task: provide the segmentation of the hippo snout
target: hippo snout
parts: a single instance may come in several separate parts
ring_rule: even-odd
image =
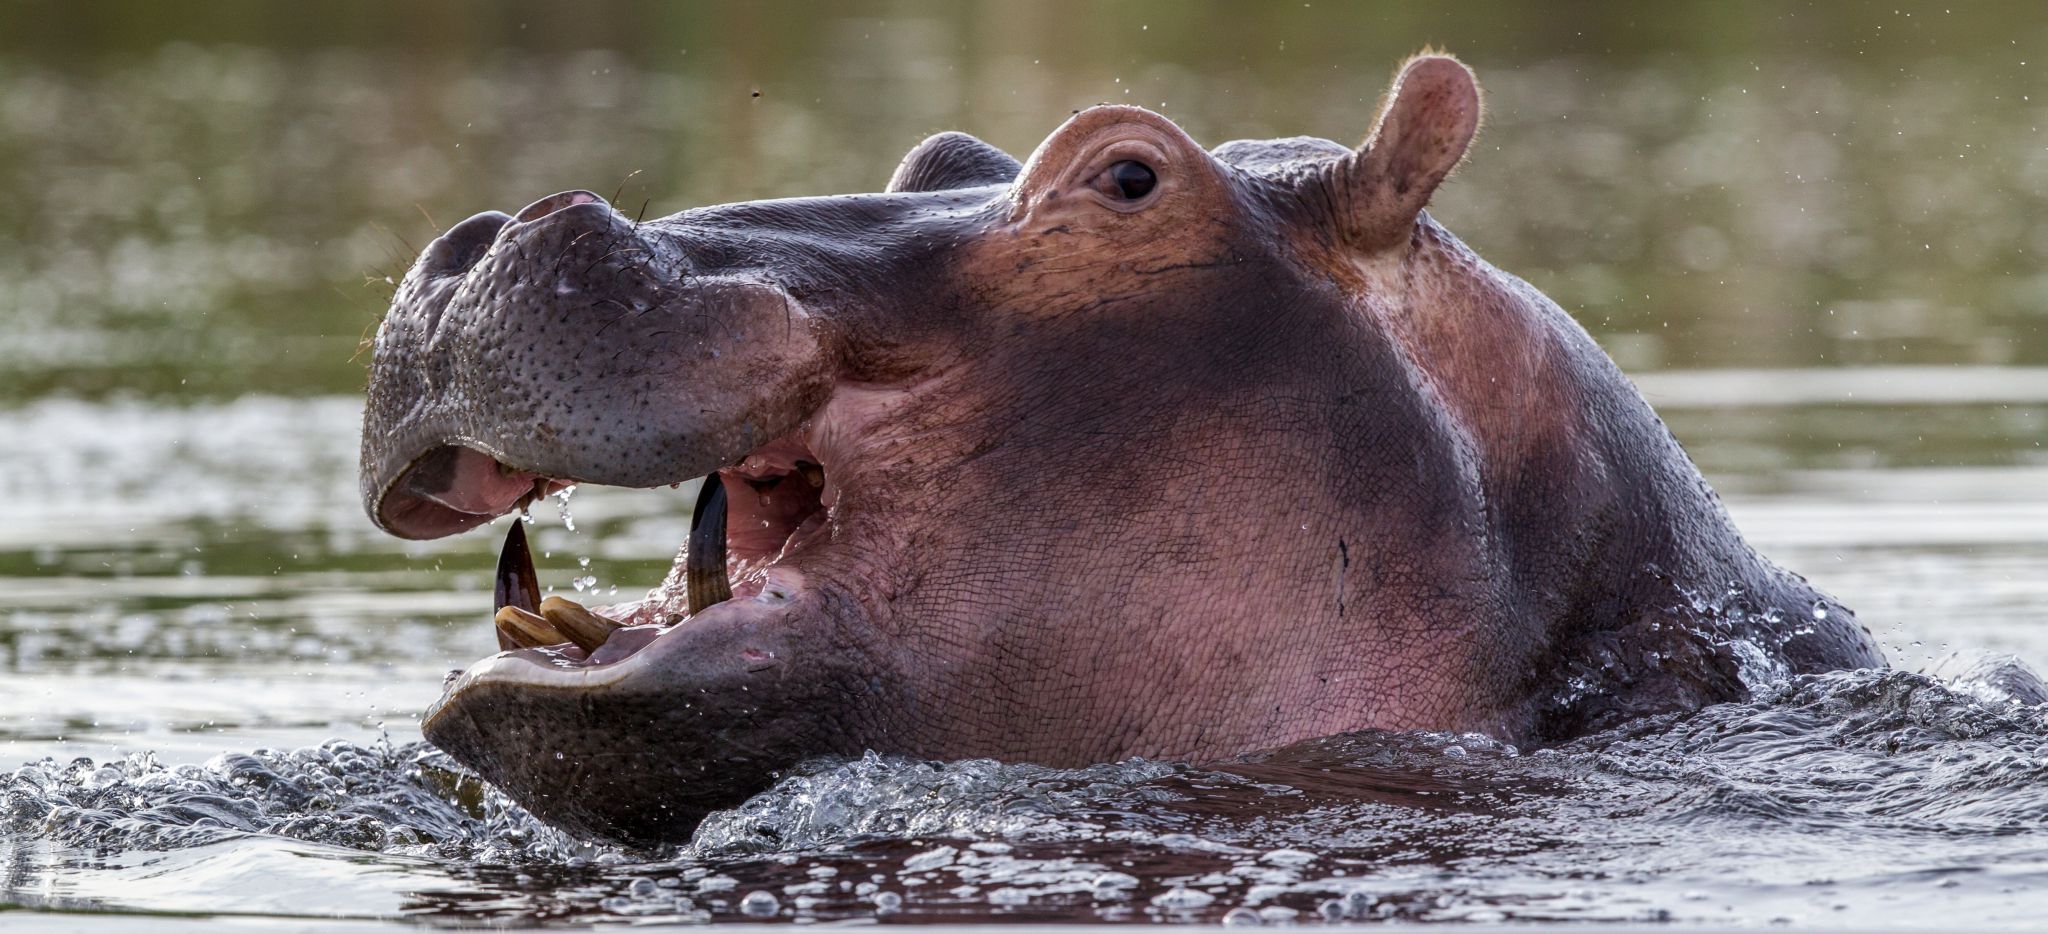
[[[639,224],[590,191],[571,190],[540,198],[511,215],[491,210],[464,220],[432,243],[401,286],[376,342],[363,451],[365,503],[380,526],[403,537],[427,538],[459,532],[572,482],[654,487],[700,476],[794,428],[822,396],[822,353],[800,301],[777,284],[746,277],[743,264],[765,262],[751,250],[737,253],[739,266],[707,266],[700,256],[707,234],[683,225]]]

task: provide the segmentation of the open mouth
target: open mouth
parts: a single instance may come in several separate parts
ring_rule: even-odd
[[[714,606],[733,600],[789,597],[775,570],[781,562],[826,538],[836,491],[825,468],[799,433],[761,447],[735,463],[705,477],[695,504],[689,536],[667,580],[639,601],[591,609],[561,596],[542,596],[522,520],[512,523],[502,548],[495,577],[493,622],[501,650],[559,669],[584,669],[621,662]],[[522,472],[471,449],[450,447],[421,459],[399,485],[434,488],[429,500],[438,510],[458,512],[462,518],[437,520],[478,524],[500,514],[521,509],[540,496],[572,485],[570,481]],[[410,475],[423,468],[433,472],[420,479]]]

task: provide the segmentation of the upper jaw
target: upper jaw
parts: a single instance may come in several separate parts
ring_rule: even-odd
[[[822,329],[804,304],[766,275],[701,269],[691,255],[702,250],[681,227],[636,224],[600,201],[583,200],[550,212],[526,211],[517,220],[463,223],[442,238],[490,236],[487,248],[430,245],[402,283],[374,343],[362,445],[362,493],[367,513],[381,528],[403,538],[430,538],[461,532],[521,504],[524,485],[584,482],[636,487],[667,485],[711,472],[794,428],[820,404],[831,384]],[[448,475],[471,467],[471,482],[457,486]],[[480,483],[486,466],[503,472]]]
[[[534,500],[571,486],[573,482],[515,468],[478,449],[457,444],[439,444],[416,458],[387,485],[378,501],[371,507],[380,527],[406,538],[437,538],[476,527],[508,512],[521,509]]]

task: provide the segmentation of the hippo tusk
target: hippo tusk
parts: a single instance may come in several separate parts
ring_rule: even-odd
[[[494,613],[501,614],[507,608],[516,608],[530,615],[537,614],[540,599],[536,573],[523,529],[524,521],[515,520],[508,531],[497,566],[494,585]],[[504,625],[498,627],[499,649],[504,650],[521,647],[510,635]]]
[[[540,615],[570,642],[589,653],[602,646],[613,630],[621,627],[620,623],[592,612],[579,604],[558,596],[549,596],[540,603]]]
[[[688,611],[693,616],[707,608],[730,599],[732,594],[727,574],[727,503],[725,490],[720,476],[715,473],[706,477],[695,506],[686,551],[685,575]]]
[[[497,611],[494,621],[501,647],[507,650],[560,644],[571,640],[556,629],[548,619],[525,609],[514,606],[506,606]]]

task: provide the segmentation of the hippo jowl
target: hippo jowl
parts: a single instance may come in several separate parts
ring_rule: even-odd
[[[518,599],[498,616],[504,650],[457,677],[423,724],[427,736],[543,818],[580,834],[634,841],[674,840],[806,757],[864,751],[1077,764],[1136,755],[1209,760],[1352,729],[1454,729],[1539,744],[1639,716],[1744,696],[1747,676],[1883,664],[1873,641],[1846,609],[1748,548],[1689,459],[1633,387],[1569,316],[1529,285],[1484,263],[1423,210],[1471,144],[1482,110],[1474,76],[1455,59],[1430,54],[1404,64],[1364,145],[1301,137],[1200,147],[1170,121],[1140,108],[1100,105],[1069,118],[1023,163],[965,134],[939,134],[910,151],[883,193],[726,204],[638,224],[585,191],[467,219],[427,247],[401,285],[376,339],[363,444],[363,494],[372,517],[394,535],[431,538],[472,528],[568,482],[648,487],[709,475],[691,541],[668,579],[640,601],[591,611]]]

